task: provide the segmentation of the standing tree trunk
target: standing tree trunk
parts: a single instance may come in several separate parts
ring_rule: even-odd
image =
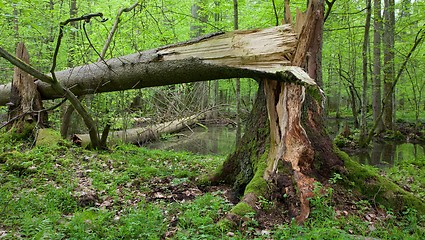
[[[374,35],[373,58],[373,87],[372,85],[373,93],[373,98],[372,102],[373,112],[373,116],[374,122],[378,121],[378,124],[376,130],[377,133],[381,132],[383,125],[382,120],[379,115],[382,107],[381,102],[381,40],[382,28],[381,5],[381,0],[374,0]]]
[[[236,122],[237,126],[236,135],[236,146],[238,146],[240,142],[241,136],[241,120],[240,116],[241,110],[241,103],[240,84],[240,78],[236,78],[236,105]],[[234,30],[238,30],[239,28],[239,23],[238,4],[238,0],[233,0],[234,19],[233,20],[234,26]]]
[[[198,37],[205,34],[205,24],[208,20],[208,15],[203,12],[203,8],[206,4],[204,0],[195,0],[192,6],[191,11],[192,16],[194,20],[193,24],[190,26],[191,34],[192,38]],[[208,82],[197,82],[193,84],[193,91],[189,94],[193,94],[193,98],[192,96],[191,99],[195,99],[197,101],[191,101],[195,106],[195,110],[199,111],[204,109],[208,107],[209,91]]]
[[[384,53],[384,96],[388,95],[392,96],[384,99],[387,101],[383,104],[385,104],[383,119],[384,128],[388,130],[393,130],[393,126],[394,98],[394,90],[392,87],[395,75],[394,64],[394,46],[395,24],[395,9],[394,0],[384,0],[384,31],[383,35]]]
[[[365,28],[363,44],[362,53],[362,71],[363,69],[362,75],[363,79],[362,84],[362,90],[361,113],[361,127],[360,138],[359,142],[361,147],[365,147],[367,143],[367,134],[368,136],[367,127],[367,117],[368,99],[367,95],[368,87],[368,61],[369,39],[369,35],[371,16],[371,0],[366,0],[366,15]]]
[[[62,138],[66,138],[70,135],[75,133],[79,133],[82,123],[82,119],[79,115],[74,113],[74,107],[70,104],[65,106],[64,111],[62,117],[62,122],[60,130]],[[77,31],[79,22],[71,22],[70,25],[73,29],[70,33],[69,41],[70,45],[67,57],[67,64],[70,68],[74,66],[75,62],[75,50],[74,46],[76,46],[77,38],[77,34],[76,29]],[[74,18],[77,16],[78,12],[77,4],[77,0],[70,0],[69,18]]]

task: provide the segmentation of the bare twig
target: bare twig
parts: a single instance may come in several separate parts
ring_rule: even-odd
[[[333,1],[326,0],[327,10],[325,14],[324,21],[325,23],[330,14],[331,10],[333,6],[336,1],[337,0],[331,0]]]
[[[139,5],[138,1],[137,3],[136,1],[134,4],[127,8],[121,8],[118,13],[115,20],[114,24],[110,31],[107,39],[100,54],[100,56],[98,60],[99,61],[105,57],[107,49],[109,48],[110,44],[115,33],[118,28],[118,23],[119,25],[121,15],[125,12],[129,12]]]

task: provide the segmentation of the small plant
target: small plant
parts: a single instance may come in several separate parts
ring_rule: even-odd
[[[339,181],[343,179],[342,178],[340,174],[335,172],[334,174],[333,172],[333,176],[329,179],[329,183],[334,184],[335,184]]]
[[[168,133],[164,133],[166,134],[161,134],[160,139],[163,141],[165,141],[170,139],[175,135]]]
[[[314,215],[315,220],[322,221],[329,220],[333,221],[334,216],[335,212],[331,204],[333,191],[333,188],[326,188],[326,190],[320,182],[315,182],[314,185],[315,186],[313,190],[314,196],[315,197],[310,198],[310,202],[313,206],[312,215]]]
[[[261,209],[266,210],[264,211],[268,211],[274,208],[274,202],[269,200],[266,198],[262,196],[260,196],[258,200],[258,202],[260,205]]]

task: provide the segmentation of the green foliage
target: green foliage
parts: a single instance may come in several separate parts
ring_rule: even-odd
[[[269,200],[266,198],[262,196],[259,196],[258,199],[258,203],[259,203],[262,210],[267,211],[268,211],[274,208],[274,202]]]
[[[220,219],[222,217],[221,213],[224,211],[228,211],[230,206],[221,198],[214,196],[211,194],[205,194],[205,195],[196,199],[191,203],[182,206],[178,209],[183,213],[179,216],[178,225],[181,231],[175,236],[180,239],[192,238],[194,236],[199,239],[208,238],[214,238],[214,236],[219,236],[223,234],[220,226],[216,224]]]

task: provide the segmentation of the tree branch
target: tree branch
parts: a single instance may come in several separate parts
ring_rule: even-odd
[[[119,25],[121,15],[125,12],[128,12],[132,10],[140,4],[137,2],[134,3],[134,4],[127,8],[121,8],[118,13],[117,15],[113,26],[109,33],[108,37],[104,45],[99,57],[98,61],[101,61],[105,57],[107,49],[108,49],[114,35],[118,27],[118,23]]]
[[[325,14],[324,21],[325,23],[330,14],[331,10],[333,6],[336,1],[337,0],[331,0],[333,1],[326,0],[326,4],[328,8],[327,9],[326,13]]]

